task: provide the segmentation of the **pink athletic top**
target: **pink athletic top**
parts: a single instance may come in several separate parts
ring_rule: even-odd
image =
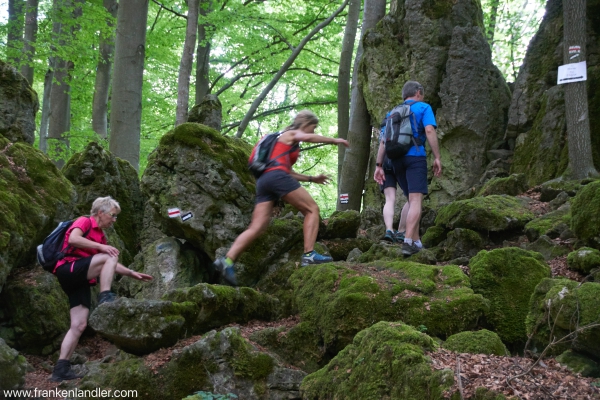
[[[88,232],[85,238],[100,244],[107,244],[106,237],[102,229],[98,227],[96,220],[92,217],[79,217],[69,228],[65,234],[65,238],[63,246],[63,251],[69,246],[68,242],[71,233],[75,228],[79,228],[83,233]],[[99,253],[99,250],[88,248],[76,248],[71,245],[67,256],[57,262],[55,270],[60,266],[67,263],[73,262],[81,258],[92,256]]]

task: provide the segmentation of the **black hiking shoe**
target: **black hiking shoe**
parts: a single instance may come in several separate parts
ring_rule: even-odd
[[[410,256],[415,254],[419,252],[421,248],[417,246],[413,241],[412,245],[405,242],[402,245],[402,251],[401,249],[402,254],[406,256]]]
[[[223,279],[228,285],[233,286],[238,286],[237,278],[235,272],[234,265],[229,266],[225,261],[225,258],[221,257],[214,261],[213,266],[221,275]]]
[[[387,230],[384,236],[381,240],[386,241],[392,243],[396,242],[395,241],[394,234],[391,230]]]
[[[116,300],[116,294],[110,291],[104,291],[98,294],[98,305],[109,302],[112,302]]]
[[[53,372],[49,380],[55,382],[60,382],[64,380],[69,380],[82,378],[84,376],[75,373],[71,368],[70,360],[60,359],[56,363],[54,367]]]

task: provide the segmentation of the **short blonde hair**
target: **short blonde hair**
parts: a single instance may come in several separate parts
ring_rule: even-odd
[[[318,117],[312,111],[308,110],[301,110],[296,116],[292,125],[288,126],[285,130],[295,130],[307,125],[318,125],[319,121]]]
[[[90,213],[92,215],[97,215],[100,210],[104,213],[108,213],[113,208],[117,209],[119,213],[121,210],[119,203],[110,196],[105,197],[100,197],[95,200],[92,205]]]

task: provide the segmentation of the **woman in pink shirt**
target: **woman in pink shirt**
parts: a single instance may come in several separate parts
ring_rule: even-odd
[[[100,281],[100,292],[98,296],[98,305],[115,300],[116,296],[111,290],[112,281],[115,273],[143,281],[153,280],[152,276],[134,271],[127,268],[118,262],[119,250],[107,244],[106,236],[102,230],[112,226],[121,210],[118,202],[109,196],[96,199],[93,203],[90,217],[79,217],[66,232],[63,246],[63,250],[67,255],[58,262],[53,272],[57,277],[62,288],[69,298],[71,326],[62,342],[59,359],[55,365],[51,380],[58,381],[81,378],[72,371],[69,360],[87,324],[91,302],[91,293],[90,286],[96,285],[96,278]]]

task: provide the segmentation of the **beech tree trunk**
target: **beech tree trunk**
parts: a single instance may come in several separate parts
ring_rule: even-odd
[[[587,90],[587,82],[564,83],[568,148],[569,158],[569,165],[566,174],[569,179],[580,179],[599,176],[594,166],[592,156]],[[565,64],[585,61],[587,56],[586,49],[586,0],[563,0],[564,26],[564,41],[563,52]],[[570,53],[569,49],[577,46],[580,50],[579,56],[575,56],[576,52]]]
[[[371,131],[370,117],[361,90],[358,85],[358,67],[363,54],[363,40],[367,30],[373,28],[376,24],[386,13],[386,0],[365,0],[361,36],[355,60],[353,73],[350,121],[348,136],[350,147],[346,148],[338,190],[339,194],[348,194],[348,203],[343,204],[338,201],[337,210],[355,210],[360,211],[362,200],[362,194],[368,163],[370,147]]]
[[[178,90],[175,127],[186,122],[187,122],[189,105],[189,93],[190,79],[193,63],[194,50],[196,42],[198,23],[198,14],[199,0],[188,0],[188,9],[186,33],[183,52],[180,63],[178,78]]]
[[[246,128],[259,106],[266,97],[270,91],[277,83],[281,77],[289,68],[293,63],[301,51],[311,38],[322,29],[328,25],[346,6],[349,0],[345,0],[341,6],[331,15],[325,20],[319,24],[305,37],[301,40],[297,47],[293,49],[292,53],[258,97],[254,100],[250,108],[239,125],[236,137],[241,138]],[[383,1],[385,9],[385,0],[376,0],[379,1]]]
[[[350,0],[347,18],[342,45],[338,75],[338,138],[347,139],[349,126],[350,92],[350,83],[352,59],[362,0]],[[339,184],[344,156],[346,148],[342,145],[338,145],[338,170],[337,183]]]
[[[38,12],[38,0],[27,0],[25,14],[25,21],[22,62],[21,69],[21,74],[26,78],[30,85],[33,85],[34,71],[33,59],[35,54],[35,46],[38,28],[37,16]]]
[[[41,115],[40,124],[40,133],[39,148],[43,153],[47,154],[48,146],[47,147],[48,131],[48,124],[50,108],[50,98],[53,76],[53,56],[49,60],[49,67],[45,75],[44,82],[44,87],[42,99]]]
[[[198,24],[198,42],[196,54],[196,73],[195,104],[200,104],[204,98],[205,95],[209,93],[210,82],[209,81],[209,63],[211,46],[210,39],[207,34],[207,26],[203,23]],[[201,0],[199,7],[199,15],[206,16],[211,11],[210,7],[211,1],[207,0]]]
[[[99,44],[100,58],[97,65],[96,72],[92,110],[92,129],[102,138],[106,139],[108,136],[108,104],[111,78],[112,62],[112,56],[114,52],[114,36],[106,37],[101,35]],[[103,5],[113,18],[117,18],[118,5],[117,0],[104,0]],[[109,19],[107,22],[108,26],[113,27],[113,21]]]
[[[130,162],[135,169],[139,171],[140,136],[141,132],[142,94],[147,17],[148,13],[148,0],[126,0],[119,4],[115,42],[115,52],[110,121],[111,131],[109,149],[114,155]]]
[[[7,50],[7,61],[11,64],[16,67],[19,65],[23,41],[24,13],[24,8],[25,4],[24,0],[8,0],[8,29],[6,42]]]
[[[500,0],[491,0],[491,7],[489,19],[489,24],[486,34],[489,45],[492,46],[496,27],[496,23],[498,15],[498,9]]]

